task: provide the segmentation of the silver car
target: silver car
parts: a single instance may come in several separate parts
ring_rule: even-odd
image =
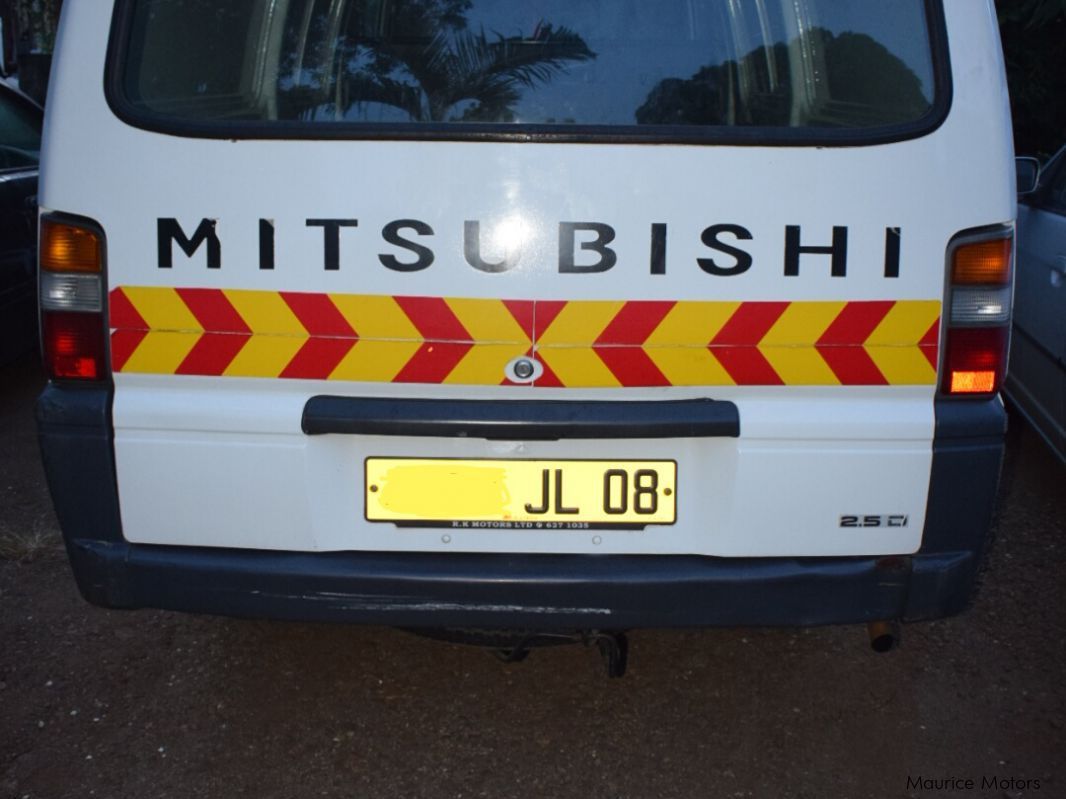
[[[1066,309],[1066,151],[1065,147],[1040,170],[1031,159],[1019,159],[1019,204],[1017,222],[1017,251],[1013,329],[1009,367],[1005,388],[1008,399],[1048,442],[1059,458],[1066,462]]]

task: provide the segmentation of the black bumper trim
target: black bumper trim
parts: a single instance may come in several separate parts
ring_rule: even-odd
[[[628,628],[751,625],[807,625],[927,618],[956,611],[950,598],[965,593],[972,559],[968,552],[876,558],[788,558],[733,559],[691,556],[425,554],[348,552],[328,553],[274,552],[138,545],[83,540],[71,542],[70,552],[83,594],[93,603],[111,607],[147,607],[245,617],[431,627]]]
[[[309,435],[337,433],[344,434],[451,437],[518,440],[673,438],[698,437],[738,437],[740,433],[739,411],[733,402],[707,399],[664,401],[569,401],[509,400],[505,402],[476,400],[440,400],[360,398],[320,395],[311,398],[305,405],[302,420],[302,430]]]
[[[71,540],[84,538],[111,541],[123,541],[118,500],[111,420],[111,388],[107,385],[66,385],[49,382],[37,401],[36,415],[42,460],[56,513],[68,547]]]
[[[995,398],[987,401],[961,401],[941,400],[936,403],[936,430],[933,445],[933,456],[922,547],[923,552],[966,550],[976,552],[975,564],[979,562],[992,521],[1003,456],[1006,415],[1000,400]]]

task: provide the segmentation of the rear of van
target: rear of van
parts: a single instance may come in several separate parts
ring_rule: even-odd
[[[620,629],[647,626],[838,623],[937,618],[965,607],[980,563],[998,479],[1005,416],[998,398],[1010,321],[1013,202],[1012,141],[993,2],[910,0],[881,4],[807,0],[676,0],[532,0],[116,0],[112,14],[89,2],[65,7],[50,92],[40,198],[42,335],[51,378],[37,409],[49,482],[81,592],[97,605],[428,627]]]

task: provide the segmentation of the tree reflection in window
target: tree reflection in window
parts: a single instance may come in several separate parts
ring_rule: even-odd
[[[815,28],[789,44],[781,43],[756,48],[741,58],[703,67],[688,79],[664,78],[653,88],[634,115],[640,125],[723,125],[838,127],[864,127],[920,118],[931,108],[918,76],[899,58],[868,35],[846,32],[836,35],[824,28]]]
[[[590,61],[596,57],[576,31],[541,20],[528,34],[507,36],[482,29],[469,31],[466,14],[471,6],[470,0],[358,0],[346,3],[308,1],[302,26],[289,24],[285,45],[278,96],[281,118],[317,120],[325,118],[345,119],[372,104],[397,110],[411,122],[512,122],[523,91],[548,83],[571,63]]]

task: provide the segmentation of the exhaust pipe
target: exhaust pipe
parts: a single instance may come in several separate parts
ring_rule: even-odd
[[[901,639],[900,627],[898,623],[889,621],[877,621],[868,623],[868,632],[871,648],[878,653],[886,653],[898,647]]]

